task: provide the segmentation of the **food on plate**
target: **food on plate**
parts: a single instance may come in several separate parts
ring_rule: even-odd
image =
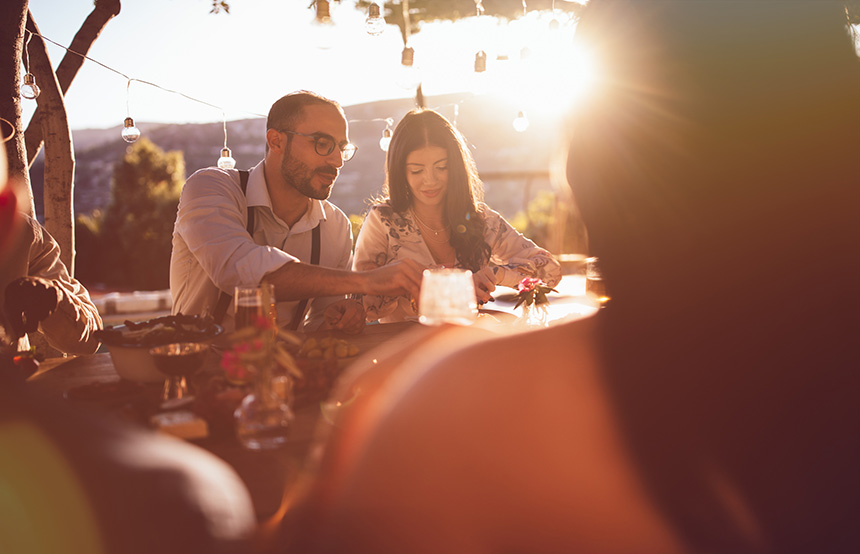
[[[197,342],[209,340],[219,335],[224,330],[210,317],[204,317],[197,315],[185,315],[181,314],[164,316],[141,322],[125,321],[123,325],[108,327],[96,332],[97,337],[107,345],[126,346],[154,346],[178,342]]]
[[[306,340],[302,345],[298,353],[298,357],[305,357],[313,359],[318,358],[326,359],[353,357],[360,353],[357,346],[345,340],[332,337],[325,337],[318,339],[311,337]]]

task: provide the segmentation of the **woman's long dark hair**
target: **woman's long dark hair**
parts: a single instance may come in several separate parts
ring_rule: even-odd
[[[413,151],[429,146],[444,148],[448,157],[448,183],[444,211],[444,216],[451,229],[450,242],[456,253],[459,265],[474,272],[480,270],[489,260],[491,249],[484,239],[485,223],[479,207],[482,197],[482,185],[473,159],[463,136],[447,119],[437,112],[429,109],[416,109],[407,113],[394,130],[386,159],[386,179],[384,192],[395,212],[404,213],[412,206],[413,199],[406,177],[406,158]]]

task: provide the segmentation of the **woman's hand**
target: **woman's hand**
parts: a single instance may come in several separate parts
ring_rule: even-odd
[[[324,310],[325,328],[340,330],[348,334],[358,334],[362,332],[366,324],[365,317],[366,317],[365,310],[362,304],[354,300],[344,299],[332,303]]]
[[[495,276],[492,270],[487,265],[477,272],[473,273],[473,278],[478,305],[484,304],[492,299],[491,293],[495,290]]]

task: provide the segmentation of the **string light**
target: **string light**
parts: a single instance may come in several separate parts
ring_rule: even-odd
[[[133,118],[127,117],[124,121],[124,126],[121,135],[124,140],[129,143],[132,143],[136,141],[140,138],[141,134],[140,130],[136,127]]]
[[[28,50],[29,42],[32,37],[32,33],[28,31],[28,35],[24,45],[23,54],[23,60],[25,71],[22,84],[20,86],[20,94],[23,98],[31,100],[35,99],[40,95],[40,90],[36,83],[35,76],[29,72],[29,55]]]
[[[382,138],[379,141],[379,145],[380,149],[384,152],[388,152],[392,136],[392,131],[391,127],[394,123],[392,118],[386,118],[386,126],[383,132]]]
[[[474,69],[475,73],[481,73],[486,72],[487,66],[487,54],[482,50],[477,52],[475,58]]]
[[[396,83],[402,88],[409,90],[416,89],[420,81],[420,75],[418,70],[414,64],[414,49],[407,46],[403,48],[401,55],[401,65],[395,79]]]
[[[227,146],[227,137],[226,114],[222,112],[224,139],[224,146],[221,150],[221,157],[218,159],[217,166],[222,169],[233,169],[236,165],[236,161],[232,156],[231,150]]]
[[[365,29],[368,34],[372,36],[379,36],[384,30],[385,24],[385,20],[381,13],[380,5],[374,2],[368,6],[368,14],[365,23]]]
[[[522,133],[527,130],[530,124],[529,120],[526,116],[524,111],[519,111],[517,117],[513,120],[512,125],[516,132]]]
[[[34,75],[28,72],[24,76],[23,81],[20,87],[20,94],[23,98],[31,100],[35,99],[40,95],[40,90],[36,83]]]
[[[133,118],[130,115],[129,102],[131,79],[129,79],[127,83],[127,92],[126,96],[127,104],[127,116],[124,121],[123,129],[121,135],[124,140],[129,143],[133,143],[139,139],[141,135],[140,130],[135,126]]]
[[[316,7],[315,16],[312,23],[315,28],[314,38],[317,48],[324,49],[328,49],[333,46],[335,37],[334,22],[331,16],[330,5],[329,0],[315,0],[313,4]]]

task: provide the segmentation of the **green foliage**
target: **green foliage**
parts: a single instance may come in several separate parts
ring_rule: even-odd
[[[80,276],[82,280],[97,280],[107,284],[143,290],[163,289],[168,287],[169,260],[172,248],[172,232],[181,188],[185,178],[184,155],[178,151],[165,152],[143,137],[127,149],[126,154],[115,166],[112,184],[112,200],[106,212],[79,217],[78,239],[80,255],[86,260],[87,267]],[[94,273],[86,279],[83,274]],[[83,258],[79,266],[85,265]]]
[[[555,253],[582,253],[588,251],[587,232],[575,208],[559,200],[553,192],[545,190],[539,192],[531,201],[528,206],[526,212],[520,212],[513,217],[509,221],[514,228],[540,246],[546,248]]]
[[[539,192],[530,202],[525,212],[520,212],[510,220],[512,226],[540,246],[548,248],[550,240],[551,228],[555,225],[556,215],[555,209],[557,201],[556,195],[550,191],[543,190]]]

